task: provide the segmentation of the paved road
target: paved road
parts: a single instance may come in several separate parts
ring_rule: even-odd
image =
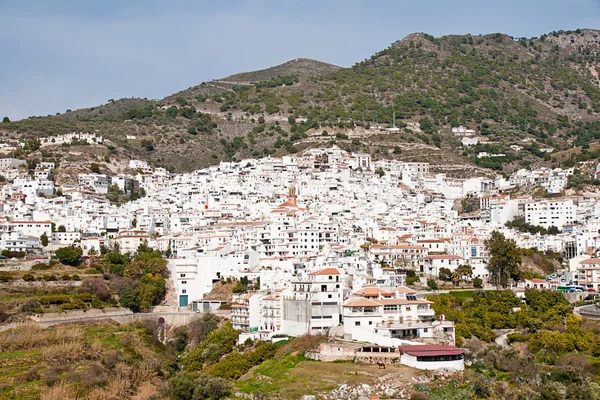
[[[510,346],[507,341],[507,336],[515,332],[514,328],[509,330],[505,330],[497,331],[497,333],[500,333],[501,333],[501,334],[495,338],[495,343],[501,346],[506,348],[510,348]],[[500,332],[505,332],[503,333]]]
[[[585,318],[594,319],[600,319],[600,308],[599,308],[595,305],[585,305],[587,306],[575,307],[574,310],[574,314],[581,316]]]

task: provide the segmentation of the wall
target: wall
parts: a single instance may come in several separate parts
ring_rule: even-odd
[[[417,345],[423,343],[414,342],[380,335],[372,331],[359,327],[354,327],[352,331],[352,340],[371,343],[381,346],[390,347],[396,347],[406,345]]]
[[[464,370],[464,360],[447,361],[431,362],[419,362],[416,357],[404,353],[401,357],[401,363],[408,366],[419,369],[424,370],[432,370],[445,368],[447,369]]]

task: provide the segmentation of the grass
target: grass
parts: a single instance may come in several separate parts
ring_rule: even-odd
[[[137,325],[124,325],[106,321],[83,325],[67,325],[42,329],[34,325],[26,325],[0,333],[0,399],[56,399],[67,400],[75,397],[89,400],[117,398],[131,398],[137,394],[145,398],[145,394],[153,394],[159,386],[160,376],[173,365],[175,359],[169,359],[165,351],[158,352],[155,344],[144,327]],[[136,393],[137,388],[144,388],[140,393]]]
[[[473,298],[475,292],[474,290],[470,290],[464,291],[460,290],[462,291],[449,291],[449,295],[455,299],[459,300],[463,300],[469,298]]]
[[[267,395],[277,393],[278,398],[299,398],[306,394],[314,395],[334,390],[339,384],[368,383],[373,383],[381,376],[400,371],[412,377],[411,369],[403,366],[389,366],[384,370],[380,370],[377,365],[362,365],[345,362],[325,362],[310,360],[300,354],[292,353],[280,358],[275,358],[265,362],[235,383],[236,388],[241,392],[248,394],[262,392]]]
[[[22,357],[30,355],[35,355],[40,354],[40,350],[34,350],[30,351],[20,351],[14,352],[0,353],[0,359],[5,358],[18,357]]]

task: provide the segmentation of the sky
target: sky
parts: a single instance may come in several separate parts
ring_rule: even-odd
[[[345,67],[369,57],[412,32],[423,32],[438,36],[449,34],[482,34],[500,32],[517,37],[532,37],[553,31],[581,28],[600,28],[600,0],[392,0],[388,1],[324,0],[287,1],[283,0],[112,0],[92,1],[70,0],[0,0],[0,118],[7,115],[11,120],[45,115],[104,104],[110,99],[133,97],[158,99],[203,82],[241,72],[267,68],[295,58],[311,58]]]

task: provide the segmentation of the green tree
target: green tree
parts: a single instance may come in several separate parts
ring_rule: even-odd
[[[468,265],[464,264],[460,264],[455,270],[452,274],[452,281],[456,284],[457,284],[464,280],[469,280],[472,276],[472,268]]]
[[[67,247],[57,249],[55,254],[62,264],[75,266],[79,265],[81,256],[82,256],[82,251],[81,247],[77,246],[71,246]]]
[[[521,273],[520,267],[522,255],[514,240],[506,239],[504,235],[497,231],[493,231],[489,239],[485,241],[485,245],[491,256],[488,265],[488,270],[493,278],[495,278],[499,285],[506,286],[509,279],[519,280]]]
[[[427,282],[427,286],[432,290],[437,290],[438,288],[438,286],[435,280],[433,279],[429,279]]]
[[[49,241],[48,238],[47,234],[44,232],[40,237],[40,241],[42,246],[45,247],[47,246]]]
[[[206,399],[217,400],[221,399],[227,396],[231,389],[230,384],[224,379],[205,374],[202,374],[196,377],[187,373],[181,373],[173,378],[170,383],[171,391],[171,398],[174,400],[202,400]]]
[[[96,163],[92,163],[90,166],[90,171],[94,173],[100,174],[100,168],[98,164]]]
[[[449,268],[441,267],[438,272],[438,277],[440,280],[448,282],[452,280],[452,273]]]
[[[121,305],[135,312],[139,311],[139,304],[137,295],[136,290],[132,285],[128,285],[120,292],[120,301]]]
[[[382,167],[378,167],[375,171],[375,175],[376,173],[379,177],[383,177],[385,174],[385,172],[383,168]]]
[[[3,123],[7,123],[11,121],[10,120],[9,117],[5,116],[3,119]]]

